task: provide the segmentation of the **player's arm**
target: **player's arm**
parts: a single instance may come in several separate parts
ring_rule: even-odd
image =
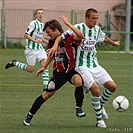
[[[114,41],[109,38],[106,36],[105,37],[104,42],[108,43],[113,46],[119,46],[120,45],[120,41]]]
[[[45,44],[43,45],[46,49],[48,45],[48,43],[49,43],[47,39],[43,38],[42,37],[42,42]]]
[[[60,37],[57,37],[54,43],[53,47],[47,50],[48,56],[52,56],[50,57],[55,56],[53,55],[57,52],[59,43],[63,40],[62,36],[58,36]]]
[[[60,15],[60,17],[69,28],[75,33],[74,40],[78,41],[82,39],[84,36],[82,32],[77,28],[72,25],[69,21],[68,18],[62,15],[61,17]]]
[[[43,43],[48,44],[48,40],[47,40],[44,38],[42,38],[42,42],[45,42]]]
[[[38,71],[36,73],[36,77],[40,74],[47,68],[51,61],[52,61],[53,57],[49,56],[48,57],[45,62],[45,63],[42,68],[38,69]]]
[[[74,36],[74,40],[79,41],[84,37],[83,33],[78,29],[72,25],[69,21],[67,17],[63,16],[60,16],[60,17],[69,28],[73,31],[72,33],[70,30],[65,31],[67,32],[62,33],[62,35],[57,38],[56,39],[53,47],[52,48],[47,50],[48,54],[48,55],[52,56],[57,52],[58,46],[59,43],[68,36],[71,36],[69,35],[73,34],[73,32],[75,33]]]
[[[25,38],[36,43],[42,43],[42,40],[37,40],[30,36],[29,34],[25,33],[24,36]]]
[[[24,37],[29,40],[36,43],[42,43],[42,40],[37,40],[34,38],[30,36],[30,35],[36,27],[35,26],[33,21],[31,22],[30,23],[26,31],[25,32]]]

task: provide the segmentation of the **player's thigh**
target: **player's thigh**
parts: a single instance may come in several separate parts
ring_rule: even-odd
[[[50,91],[48,92],[53,91],[60,89],[67,81],[67,78],[65,73],[57,73],[53,75],[48,83],[46,90],[46,91]]]
[[[47,55],[45,50],[38,50],[37,57],[36,57],[41,64],[44,65],[46,58],[47,60]]]
[[[25,52],[25,54],[28,65],[33,66],[36,64],[36,51],[35,51],[31,49],[26,49]]]
[[[87,67],[81,66],[83,67],[76,67],[75,69],[81,76],[83,80],[85,88],[88,89],[90,88],[95,81],[94,80],[92,75]]]
[[[101,86],[104,86],[105,83],[109,81],[113,81],[113,80],[109,74],[103,67],[100,66],[98,67],[94,70],[93,69],[93,73],[92,71],[95,81]]]
[[[67,74],[68,76],[68,82],[69,82],[77,87],[82,86],[83,82],[82,83],[82,79],[79,73],[74,69],[73,69]]]

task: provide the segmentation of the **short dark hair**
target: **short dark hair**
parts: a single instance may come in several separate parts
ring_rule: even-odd
[[[93,13],[98,13],[98,11],[97,10],[93,8],[90,8],[86,10],[85,15],[86,16],[89,18],[92,12]]]
[[[60,23],[55,19],[54,19],[47,21],[45,24],[43,31],[45,31],[46,27],[50,27],[53,31],[56,29],[58,29],[60,33],[63,33],[64,32],[62,27]]]

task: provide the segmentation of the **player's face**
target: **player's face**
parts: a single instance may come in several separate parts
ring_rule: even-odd
[[[90,17],[87,17],[86,15],[86,25],[90,28],[91,28],[95,26],[98,20],[99,16],[99,14],[97,13],[92,13],[91,12]]]
[[[53,31],[49,26],[47,27],[46,27],[45,31],[47,35],[48,36],[53,39],[54,39],[61,35],[59,31],[56,29]]]
[[[44,11],[42,10],[38,10],[36,14],[36,19],[40,21],[41,23],[43,21],[44,13]]]

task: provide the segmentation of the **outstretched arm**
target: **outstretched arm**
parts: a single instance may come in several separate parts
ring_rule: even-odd
[[[68,18],[62,15],[61,17],[60,15],[60,17],[69,28],[75,33],[74,38],[75,41],[80,41],[84,36],[82,32],[71,24],[68,19]],[[52,48],[47,50],[48,54],[48,55],[53,56],[57,51],[58,45],[66,36],[66,34],[70,34],[68,35],[74,34],[69,30],[63,33],[62,34],[62,35],[57,38],[56,39],[53,47]]]
[[[60,17],[64,22],[75,34],[74,39],[77,41],[81,40],[84,36],[82,32],[71,24],[68,19],[68,18],[62,15],[61,17],[60,15]]]
[[[106,36],[105,37],[104,42],[108,43],[113,46],[119,46],[120,45],[120,41],[114,41],[109,38]]]
[[[54,58],[49,56],[47,57],[49,58],[47,58],[45,63],[43,67],[39,69],[38,70],[36,73],[36,77],[42,73],[48,66],[52,60]]]

